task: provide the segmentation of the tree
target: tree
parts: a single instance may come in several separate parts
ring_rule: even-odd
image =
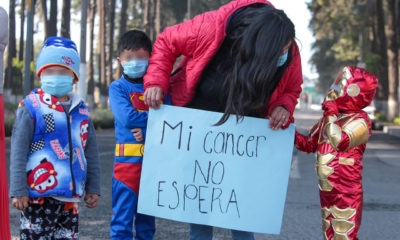
[[[32,30],[31,37],[32,41],[31,54],[30,60],[31,64],[34,62],[35,50],[34,40],[34,36],[35,32],[33,31]],[[31,71],[30,76],[30,88],[34,88],[35,87],[34,83],[35,77],[36,76],[34,71]],[[33,18],[34,20],[36,5],[36,0],[32,0],[32,3],[31,3],[33,7],[32,8],[32,12]]]
[[[389,85],[388,92],[389,90],[388,103],[388,120],[392,122],[394,118],[399,115],[398,95],[399,77],[399,69],[398,62],[399,64],[398,55],[397,33],[396,14],[396,0],[388,0],[388,29],[387,33],[388,45],[388,74]]]
[[[378,109],[385,113],[387,112],[388,88],[388,64],[387,45],[387,41],[385,31],[385,26],[383,5],[381,0],[376,0],[376,25],[378,48],[379,60],[377,63],[377,76],[380,80],[379,85],[377,90],[376,101]]]
[[[160,34],[161,28],[161,16],[160,12],[161,8],[161,0],[156,0],[155,15],[155,38],[158,38],[156,37]]]
[[[149,0],[149,5],[148,22],[148,34],[149,38],[153,41],[155,41],[155,6],[156,8],[155,0]]]
[[[95,86],[94,81],[94,30],[96,11],[96,1],[98,0],[90,0],[89,21],[89,58],[87,74],[88,78],[88,85],[87,89],[88,97],[89,108],[93,110],[94,104],[94,90]]]
[[[128,21],[127,11],[129,7],[129,1],[127,0],[122,0],[121,3],[120,15],[119,28],[118,38],[121,38],[123,34],[127,31],[127,19]],[[121,76],[122,71],[122,67],[120,66],[118,66],[116,70],[116,72],[114,78],[117,79]]]
[[[129,7],[129,0],[121,0],[122,5],[121,6],[120,15],[119,28],[119,32],[118,36],[120,37],[126,32],[127,26],[126,24],[128,19],[127,12],[127,11]]]
[[[149,24],[149,20],[150,4],[150,0],[143,0],[142,3],[143,14],[142,16],[143,18],[142,23],[144,32],[145,32],[148,36],[150,31]]]
[[[107,94],[107,89],[106,68],[106,61],[105,40],[105,32],[106,28],[105,13],[105,1],[101,0],[98,0],[98,4],[99,24],[98,49],[99,51],[99,62],[98,66],[99,68],[100,90],[100,102],[103,107],[107,106],[106,96]]]
[[[62,12],[61,29],[61,37],[70,39],[70,28],[71,10],[71,0],[63,0]]]
[[[13,81],[15,70],[13,66],[13,59],[16,58],[16,33],[15,12],[15,4],[16,4],[14,0],[10,0],[9,7],[9,34],[7,56],[7,65],[5,75],[5,82],[4,86],[5,90],[5,94],[11,94],[9,93],[11,92],[6,90],[15,90],[15,88],[13,88]]]
[[[25,18],[25,0],[21,0],[20,9],[20,20],[21,18],[20,27],[20,31],[19,48],[19,52],[18,57],[19,61],[23,61],[24,53],[24,36],[25,28],[24,30]]]
[[[356,65],[360,60],[360,48],[359,43],[360,33],[363,29],[365,20],[362,8],[356,11],[357,7],[353,1],[323,1],[313,0],[308,6],[310,10],[313,14],[310,22],[310,26],[314,33],[316,40],[312,46],[314,53],[311,59],[319,74],[319,86],[322,91],[326,92],[332,83],[336,76],[343,66],[348,65]]]
[[[110,6],[109,7],[109,19],[108,17],[109,22],[109,26],[108,37],[109,37],[108,42],[108,59],[107,63],[108,67],[107,84],[108,87],[114,79],[113,78],[113,67],[114,47],[114,37],[115,17],[115,9],[116,1],[114,0],[110,0],[112,1],[109,1]]]
[[[57,6],[57,2],[56,0],[50,1],[50,14],[49,18],[47,17],[48,13],[47,6],[47,1],[45,0],[41,0],[42,12],[42,16],[44,25],[45,35],[45,39],[46,39],[51,36],[57,36],[57,13],[58,11]]]

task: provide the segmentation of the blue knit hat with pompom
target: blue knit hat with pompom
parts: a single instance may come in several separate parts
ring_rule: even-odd
[[[39,77],[41,72],[46,68],[53,66],[59,66],[67,68],[73,72],[77,79],[79,79],[80,56],[79,56],[76,45],[72,40],[59,37],[50,37],[45,41],[44,45],[39,54],[36,63],[36,68],[37,76]]]

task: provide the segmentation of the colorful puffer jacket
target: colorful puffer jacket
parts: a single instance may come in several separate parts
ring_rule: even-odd
[[[33,198],[50,196],[75,197],[79,197],[84,194],[86,179],[86,173],[87,165],[84,153],[88,131],[89,123],[89,113],[88,109],[82,100],[76,94],[72,99],[71,107],[68,113],[65,112],[63,107],[55,97],[42,91],[41,89],[34,89],[24,100],[24,104],[30,113],[35,124],[34,134],[31,145],[26,169],[28,177],[29,196]]]
[[[197,84],[205,67],[216,53],[223,41],[226,35],[226,25],[229,18],[236,10],[246,6],[258,3],[271,4],[265,0],[237,0],[229,3],[214,11],[207,12],[197,16],[191,20],[177,25],[166,28],[159,36],[155,42],[147,73],[144,78],[144,85],[145,89],[151,87],[161,87],[165,94],[169,92],[173,104],[179,106],[183,106],[190,102],[195,94]],[[269,117],[273,109],[277,106],[283,106],[291,113],[291,121],[293,121],[293,114],[301,89],[302,80],[301,59],[297,45],[294,43],[292,49],[292,60],[280,82],[270,99],[265,117]],[[170,74],[177,59],[181,55],[185,56],[177,68],[179,71],[170,78]]]

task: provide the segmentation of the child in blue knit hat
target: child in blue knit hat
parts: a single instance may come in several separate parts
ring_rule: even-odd
[[[72,92],[73,85],[79,80],[79,71],[80,59],[74,41],[58,37],[51,37],[46,40],[37,60],[36,70],[41,82],[41,88],[33,90],[20,104],[12,134],[10,164],[10,194],[13,206],[21,211],[20,239],[78,239],[78,203],[82,196],[88,208],[96,207],[100,192],[100,171],[97,144],[94,127],[89,117],[89,112],[83,100],[77,95]]]

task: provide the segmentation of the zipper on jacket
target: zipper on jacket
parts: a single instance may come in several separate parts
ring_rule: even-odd
[[[76,187],[75,178],[73,172],[72,165],[73,157],[73,153],[71,137],[71,133],[70,118],[70,114],[77,106],[72,109],[69,110],[69,113],[66,112],[64,108],[65,115],[66,114],[68,130],[69,145],[70,155],[70,169],[73,186],[72,198],[76,196]]]

